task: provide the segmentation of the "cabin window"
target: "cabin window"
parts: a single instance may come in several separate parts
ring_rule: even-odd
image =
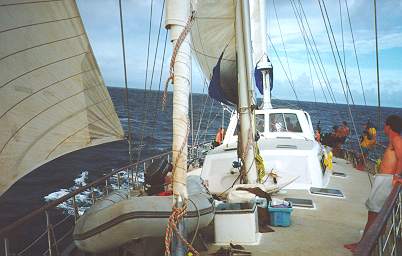
[[[259,133],[263,133],[265,128],[265,125],[264,114],[257,114],[256,117],[256,121],[255,119],[256,125],[256,129]]]
[[[297,132],[301,133],[302,131],[299,121],[296,114],[286,113],[284,114],[286,125],[288,132]]]
[[[269,116],[270,122],[270,126],[269,128],[270,132],[286,132],[285,121],[284,123],[283,114],[281,113],[277,113],[273,114],[270,114]]]
[[[270,126],[269,128],[270,132],[297,132],[301,133],[302,131],[299,121],[296,114],[290,113],[272,113],[274,114],[270,114],[269,118],[270,122]]]

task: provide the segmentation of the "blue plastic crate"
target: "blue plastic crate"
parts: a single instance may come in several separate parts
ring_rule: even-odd
[[[279,226],[286,227],[290,226],[291,222],[291,213],[293,210],[291,202],[290,205],[292,207],[286,208],[277,208],[271,207],[271,201],[268,206],[268,211],[270,214],[271,225],[274,226]]]

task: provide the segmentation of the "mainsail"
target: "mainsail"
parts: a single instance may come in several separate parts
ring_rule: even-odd
[[[234,104],[238,104],[238,98],[237,83],[238,75],[236,53],[236,33],[235,29],[236,13],[236,1],[230,0],[222,0],[220,1],[197,1],[195,8],[195,21],[191,31],[193,52],[196,57],[204,75],[209,80],[218,80],[211,82],[210,89],[210,96],[219,101],[225,103],[228,101]],[[253,65],[267,61],[266,29],[265,10],[266,7],[265,0],[250,0],[251,19],[253,26],[251,27],[252,49]],[[247,72],[252,73],[253,69]]]
[[[37,167],[62,155],[79,149],[124,138],[124,133],[93,54],[76,5],[74,0],[55,1],[29,0],[31,1],[5,0],[0,3],[0,174],[0,195],[19,179]]]
[[[220,73],[219,80],[215,84],[221,88],[215,88],[221,91],[225,99],[235,104],[238,102],[237,85],[236,51],[235,24],[235,5],[236,1],[230,0],[223,0],[219,1],[198,1],[195,7],[195,20],[191,32],[193,52],[196,57],[204,75],[208,80],[212,80],[213,71],[214,67],[219,64]],[[223,54],[220,62],[219,63],[220,56]]]

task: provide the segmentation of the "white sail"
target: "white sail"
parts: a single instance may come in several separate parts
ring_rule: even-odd
[[[227,99],[233,103],[238,103],[237,80],[238,76],[236,62],[236,33],[235,28],[236,6],[236,1],[231,0],[209,1],[197,1],[195,8],[196,12],[196,18],[191,32],[192,36],[192,46],[193,54],[195,55],[205,77],[210,80],[212,78],[213,70],[218,61],[221,54],[224,53],[221,61],[220,70],[220,85]],[[267,55],[266,34],[266,0],[250,0],[251,24],[251,34],[253,63],[248,72],[252,78],[255,65],[263,60],[265,65]]]
[[[0,174],[0,195],[19,179],[37,167],[62,155],[82,148],[116,140],[122,139],[124,134],[110,97],[99,70],[82,23],[75,1],[71,0],[60,1],[22,0],[3,0],[0,4]]]
[[[195,14],[196,18],[191,31],[192,41],[192,49],[202,70],[204,75],[207,79],[211,79],[213,70],[219,59],[220,55],[224,52],[220,67],[221,87],[229,100],[234,103],[237,103],[237,78],[236,55],[235,20],[235,1],[231,0],[221,0],[219,1],[198,1],[195,7],[196,12]]]

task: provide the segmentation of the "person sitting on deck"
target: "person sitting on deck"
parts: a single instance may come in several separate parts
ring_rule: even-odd
[[[333,152],[336,156],[340,150],[342,144],[343,136],[343,132],[341,128],[339,126],[335,125],[334,127],[333,125],[333,130],[331,133],[331,139],[333,143],[332,145],[333,149]]]
[[[376,136],[377,132],[376,129],[371,122],[370,119],[369,119],[367,123],[365,128],[368,133],[368,137],[371,141],[371,144],[374,146],[376,143]]]
[[[213,144],[214,147],[221,145],[223,141],[224,137],[224,128],[220,127],[217,132],[214,143]]]
[[[367,158],[369,152],[376,144],[376,132],[377,134],[375,127],[374,127],[369,119],[366,124],[364,128],[363,134],[361,140],[360,145],[362,148],[363,153],[363,157]]]
[[[402,139],[401,135],[402,129],[402,118],[396,115],[390,115],[386,120],[384,128],[384,132],[389,139],[389,143],[383,155],[380,167],[380,174],[376,175],[367,201],[366,202],[366,206],[368,210],[368,219],[364,231],[363,236],[374,222],[378,214],[392,190],[392,186],[398,182],[401,182],[402,164]],[[360,242],[356,243],[344,245],[344,247],[354,252]]]
[[[348,137],[350,133],[350,129],[349,128],[346,121],[343,121],[341,127],[340,127],[338,132],[339,136],[342,141],[342,143],[344,143],[346,138]]]

